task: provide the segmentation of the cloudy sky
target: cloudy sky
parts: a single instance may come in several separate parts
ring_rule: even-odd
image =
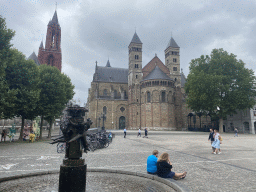
[[[8,28],[15,30],[16,34],[12,42],[14,46],[28,57],[34,51],[38,54],[38,48],[42,39],[45,41],[47,26],[48,22],[52,17],[56,8],[55,2],[57,2],[57,12],[62,34],[61,44],[62,50],[62,71],[70,77],[75,87],[75,99],[80,99],[81,104],[87,101],[88,89],[90,86],[95,68],[95,61],[98,61],[98,66],[105,66],[109,58],[112,67],[128,68],[128,46],[133,36],[135,29],[143,44],[143,67],[157,54],[160,59],[164,62],[164,51],[172,35],[175,40],[180,47],[181,67],[186,76],[189,72],[189,62],[203,54],[210,54],[212,49],[217,48],[223,48],[230,53],[234,53],[238,59],[242,59],[246,63],[246,67],[250,68],[256,71],[256,56],[255,52],[256,42],[256,1],[252,0],[143,0],[57,0],[54,2],[51,0],[0,0],[0,13],[6,20]]]

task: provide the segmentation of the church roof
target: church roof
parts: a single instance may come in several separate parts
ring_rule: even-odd
[[[181,75],[181,87],[184,87],[186,82],[186,78],[184,74],[182,72]]]
[[[165,80],[171,80],[171,78],[167,75],[157,66],[155,66],[154,70],[149,73],[146,77],[146,78],[143,79],[143,81],[148,80],[160,80],[158,79]]]
[[[94,74],[94,78],[93,81],[96,82],[107,82],[124,83],[128,83],[128,69],[119,68],[109,67],[102,67],[98,66],[97,65],[96,70]]]
[[[108,59],[106,66],[107,67],[111,67],[109,60]]]
[[[43,42],[42,40],[39,48],[45,48],[43,46]]]
[[[130,43],[135,43],[142,44],[142,43],[136,32],[135,33]]]
[[[56,9],[52,19],[49,23],[50,24],[54,24],[52,23],[56,24],[60,24],[58,22],[57,12]]]
[[[167,68],[157,56],[156,54],[155,56],[147,65],[143,67],[142,71],[143,75],[143,78],[147,78],[146,77],[151,71],[155,69],[155,66],[158,66],[165,74],[169,75],[170,73],[169,69]]]
[[[40,63],[34,51],[28,58],[28,59],[32,59],[39,67]]]
[[[172,36],[166,48],[167,49],[169,47],[180,48],[177,44],[173,38]]]

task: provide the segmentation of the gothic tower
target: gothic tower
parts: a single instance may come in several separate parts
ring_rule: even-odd
[[[180,67],[180,48],[172,37],[171,38],[168,44],[166,49],[165,50],[165,64],[168,68],[170,71],[170,77],[176,82],[175,85],[177,86],[181,86],[181,82]]]
[[[128,90],[129,94],[128,98],[129,112],[129,125],[127,125],[131,128],[137,128],[141,126],[140,111],[140,82],[141,81],[143,77],[142,68],[142,43],[139,38],[136,32],[135,33],[128,47],[129,51],[129,62],[128,83]]]
[[[39,48],[38,55],[39,62],[42,64],[45,64],[57,67],[61,72],[62,64],[61,44],[61,30],[60,26],[58,22],[57,12],[55,10],[52,20],[49,21],[47,28],[47,33],[46,37],[45,48],[43,46],[43,42],[41,42],[41,44]]]

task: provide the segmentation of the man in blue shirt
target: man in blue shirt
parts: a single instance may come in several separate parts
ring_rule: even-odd
[[[147,172],[150,174],[156,174],[157,170],[157,159],[159,152],[156,150],[154,150],[152,154],[153,155],[150,155],[147,159]]]

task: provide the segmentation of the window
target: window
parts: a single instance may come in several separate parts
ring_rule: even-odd
[[[166,95],[165,91],[162,91],[161,95],[162,99],[162,102],[166,102]]]
[[[139,59],[139,55],[135,55],[135,59],[139,60],[137,59]]]
[[[147,92],[147,102],[150,102],[151,101],[151,97],[150,92]]]
[[[114,98],[117,98],[117,90],[114,90]]]
[[[138,103],[138,98],[137,101]]]
[[[173,62],[175,62],[176,64],[177,60],[176,58],[175,58],[173,58]]]
[[[139,68],[139,64],[135,64],[135,68]]]
[[[120,109],[121,112],[125,111],[125,109],[126,108],[122,107]]]
[[[105,96],[107,96],[107,89],[104,89],[103,94]]]
[[[177,71],[177,67],[173,67],[173,71]]]
[[[106,116],[107,112],[107,107],[105,105],[103,108],[103,114],[105,114]]]
[[[176,77],[175,79],[175,83],[177,81]]]
[[[138,77],[138,75],[136,75],[136,80]]]

